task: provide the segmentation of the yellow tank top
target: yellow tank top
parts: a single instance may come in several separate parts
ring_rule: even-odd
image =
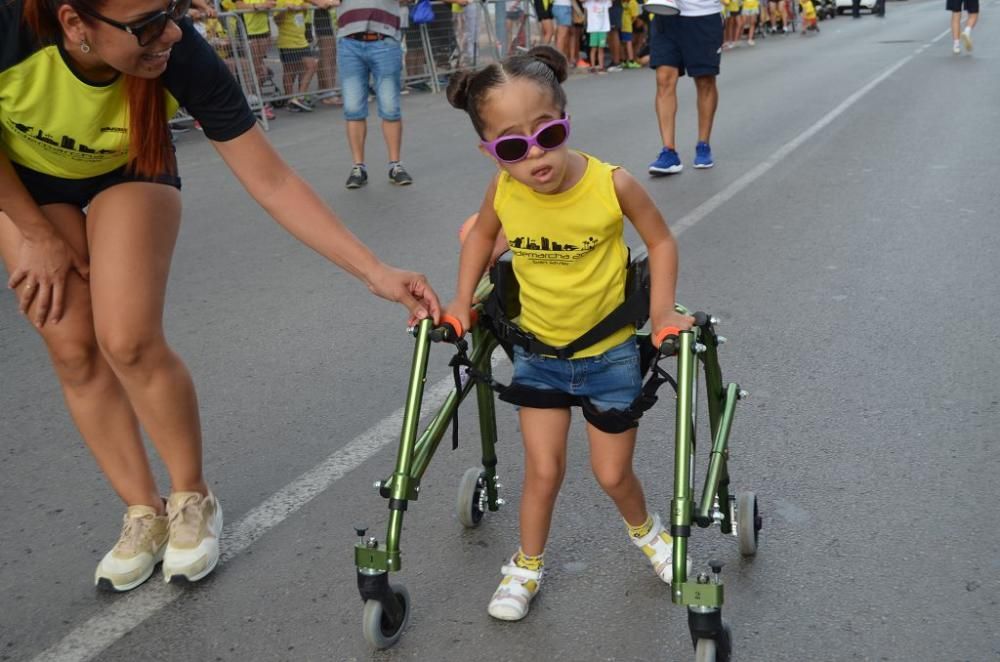
[[[570,190],[557,194],[540,194],[502,172],[498,180],[494,208],[504,229],[513,258],[512,263],[520,288],[521,313],[518,324],[545,343],[558,348],[568,344],[590,329],[623,302],[628,252],[623,236],[623,214],[613,185],[612,174],[617,168],[583,153],[587,161],[584,175]],[[576,354],[573,358],[596,356],[623,342],[635,333],[634,326],[629,325]]]

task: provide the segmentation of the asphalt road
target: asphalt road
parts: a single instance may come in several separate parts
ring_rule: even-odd
[[[736,659],[749,662],[871,660],[984,662],[999,659],[1000,516],[993,504],[1000,408],[994,377],[1000,362],[1000,226],[996,171],[1000,146],[1000,29],[991,21],[999,2],[984,2],[974,55],[952,56],[943,2],[890,2],[886,20],[837,18],[815,38],[779,37],[725,55],[714,147],[717,167],[647,182],[649,189],[681,237],[680,300],[723,317],[725,376],[752,392],[735,421],[731,469],[736,487],[758,492],[765,520],[759,557],[747,562],[716,530],[697,531],[691,545],[698,569],[713,555],[726,561],[726,617],[733,627]],[[411,347],[402,309],[374,300],[359,284],[299,245],[262,214],[199,135],[188,134],[177,145],[185,184],[185,219],[173,267],[166,318],[169,339],[195,375],[204,425],[206,469],[227,516],[226,562],[203,584],[183,590],[154,581],[125,597],[94,592],[93,567],[117,535],[122,510],[77,437],[43,349],[7,292],[0,300],[0,660],[111,660],[683,660],[692,657],[684,615],[626,539],[616,512],[590,476],[581,425],[574,423],[569,470],[546,557],[549,577],[527,620],[516,625],[495,622],[484,611],[503,559],[515,549],[521,461],[513,409],[499,407],[501,473],[510,505],[473,531],[462,530],[452,510],[460,473],[477,462],[473,407],[464,410],[460,451],[441,449],[405,519],[403,571],[393,579],[407,585],[414,603],[411,625],[396,649],[374,654],[362,638],[352,550],[355,523],[383,529],[387,510],[370,483],[391,471]],[[393,189],[382,178],[379,130],[369,135],[372,184],[357,192],[342,189],[350,165],[338,113],[280,117],[269,134],[277,146],[385,260],[425,271],[445,298],[451,294],[457,262],[456,227],[479,203],[492,166],[478,154],[468,121],[438,95],[407,96],[404,161],[417,181],[411,189]],[[658,150],[651,71],[574,78],[567,86],[576,146],[642,174]],[[667,513],[672,471],[672,411],[661,405],[643,420],[637,464],[652,505]],[[694,85],[680,84],[679,150],[690,165],[695,143]],[[447,353],[435,351],[429,385],[448,379]]]

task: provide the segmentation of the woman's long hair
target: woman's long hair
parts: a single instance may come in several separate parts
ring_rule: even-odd
[[[128,167],[132,173],[142,178],[150,179],[166,173],[175,174],[176,166],[166,116],[165,89],[160,77],[150,79],[126,75],[124,82],[128,106],[129,163]],[[86,13],[78,8],[82,6],[97,12],[101,6],[99,0],[23,0],[24,21],[41,43],[57,43],[63,38],[62,31],[56,12],[61,5],[66,4],[78,10],[82,19],[86,20]]]

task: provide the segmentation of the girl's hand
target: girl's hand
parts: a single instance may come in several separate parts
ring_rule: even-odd
[[[472,325],[472,318],[471,307],[466,303],[462,303],[456,299],[449,303],[445,309],[444,315],[448,315],[456,319],[462,325],[462,329],[455,329],[463,334],[468,332]]]
[[[436,324],[441,313],[438,297],[423,274],[405,271],[383,264],[378,271],[369,281],[369,289],[379,297],[403,304],[411,314],[407,325],[412,326],[421,320],[430,317]]]
[[[691,316],[680,314],[673,310],[663,314],[655,314],[651,316],[651,328],[652,332],[650,336],[651,341],[655,344],[658,335],[661,330],[671,327],[677,328],[682,331],[691,329],[695,319]]]
[[[74,269],[85,281],[89,276],[89,264],[57,234],[53,232],[39,239],[22,239],[19,251],[17,264],[8,281],[8,285],[12,290],[23,284],[19,305],[20,312],[26,315],[33,302],[36,302],[33,323],[40,328],[47,322],[58,323],[64,311],[65,280]]]

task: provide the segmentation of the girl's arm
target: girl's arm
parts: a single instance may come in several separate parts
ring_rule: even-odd
[[[258,125],[231,141],[213,143],[217,150],[251,196],[287,231],[308,246],[364,282],[373,293],[383,298],[401,303],[411,311],[411,323],[429,316],[436,321],[440,313],[440,306],[436,295],[422,274],[399,270],[382,263],[371,250],[346,228],[337,216],[314,191],[281,157],[266,138]]]
[[[446,312],[459,320],[466,331],[470,325],[470,313],[475,289],[490,260],[497,237],[502,227],[493,206],[497,186],[495,178],[484,196],[477,219],[466,236],[462,244],[457,287],[454,299],[447,307]]]
[[[678,314],[674,309],[678,264],[677,244],[662,215],[647,192],[629,172],[619,168],[612,174],[618,200],[624,214],[633,224],[647,248],[651,278],[650,303],[650,319],[654,338],[662,328],[675,327],[688,330],[694,321],[692,317]]]

